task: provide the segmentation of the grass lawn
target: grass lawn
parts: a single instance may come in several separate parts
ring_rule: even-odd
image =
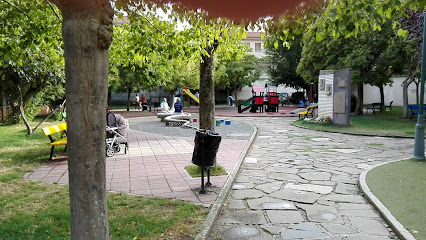
[[[372,192],[390,211],[394,215],[396,219],[404,225],[416,239],[426,239],[426,203],[425,199],[426,187],[426,161],[420,161],[413,159],[383,165],[372,170],[368,173],[366,178],[367,184]]]
[[[201,167],[200,167],[196,165],[188,165],[184,167],[191,176],[192,177],[201,177]],[[214,166],[216,167],[211,167],[210,170],[210,176],[214,176],[227,175],[227,173],[225,169],[221,166],[219,165]],[[204,176],[207,176],[207,172],[206,170]]]
[[[50,152],[49,139],[42,134],[41,130],[37,130],[33,137],[26,136],[25,127],[20,125],[0,126],[0,240],[13,239],[69,239],[69,200],[68,187],[40,182],[25,181],[21,178],[25,173],[41,166],[49,157]],[[134,196],[123,194],[108,194],[108,210],[111,239],[186,239],[193,239],[201,229],[201,225],[208,213],[208,209],[185,202],[171,200]],[[55,125],[59,122],[46,122],[43,126]],[[64,151],[59,147],[57,151]]]
[[[347,127],[333,125],[331,124],[318,123],[301,120],[294,121],[293,124],[304,127],[317,130],[330,131],[346,133],[366,134],[370,135],[393,136],[414,137],[415,131],[416,119],[402,119],[402,107],[393,107],[392,111],[382,112],[384,113],[377,112],[374,114],[369,113],[362,116],[351,116],[351,125]]]

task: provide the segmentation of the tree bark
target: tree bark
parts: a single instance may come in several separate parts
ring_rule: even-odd
[[[355,111],[356,115],[363,115],[363,84],[361,83],[362,84],[357,84],[358,94],[357,92],[358,97],[357,102],[356,109]]]
[[[199,96],[200,106],[199,110],[200,118],[200,128],[213,131],[215,130],[214,120],[215,116],[215,104],[214,77],[213,73],[214,67],[214,52],[218,44],[212,44],[206,48],[207,55],[202,55],[202,61],[200,64],[200,98]]]
[[[236,85],[234,85],[234,89],[233,89],[235,96],[235,102],[234,106],[238,107],[238,100],[237,93],[237,89]]]
[[[106,200],[105,149],[105,136],[108,76],[108,51],[112,38],[112,20],[114,12],[108,0],[87,1],[83,0],[52,0],[62,12],[63,18],[62,34],[64,39],[66,88],[68,135],[68,159],[71,225],[71,240],[78,240],[86,239],[95,240],[109,240],[109,231]]]
[[[384,112],[385,109],[384,104],[385,106],[384,101],[384,89],[383,85],[379,85],[381,86],[377,86],[379,87],[380,95],[380,100],[382,104],[380,110],[380,112]]]
[[[132,90],[131,92],[131,90],[133,89],[129,88],[128,87],[127,96],[127,111],[129,111],[130,107],[130,98]]]

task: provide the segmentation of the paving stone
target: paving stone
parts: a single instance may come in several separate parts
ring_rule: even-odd
[[[329,186],[325,186],[309,184],[303,184],[297,185],[293,183],[289,183],[284,186],[285,189],[289,189],[306,191],[313,192],[321,194],[327,194],[332,192],[333,190],[333,188]]]
[[[354,235],[350,235],[346,236],[346,240],[387,240],[392,239],[387,236],[379,236],[371,235],[361,234],[358,234]]]
[[[342,148],[334,149],[333,148],[329,149],[329,150],[342,153],[347,154],[349,154],[359,152],[359,150],[355,149],[348,149]]]
[[[358,193],[359,189],[357,185],[341,183],[337,183],[335,191],[335,193],[344,194],[350,194],[354,195]]]
[[[283,181],[291,181],[289,180],[297,181],[303,183],[308,183],[308,181],[303,179],[299,176],[295,174],[281,173],[274,173],[276,172],[269,174],[269,178],[271,179]]]
[[[361,203],[366,203],[366,201],[362,196],[358,195],[350,195],[338,194],[334,194],[332,195],[328,195],[323,197],[322,200],[332,201],[335,202],[340,203],[344,202],[349,203],[358,203],[363,204]]]
[[[258,161],[258,159],[253,157],[246,157],[244,160],[245,163],[257,163]]]
[[[297,209],[295,205],[291,202],[283,201],[280,199],[274,198],[267,196],[264,197],[255,199],[251,199],[247,200],[247,203],[250,209],[254,209],[254,210],[258,209],[269,210],[273,209],[280,210],[295,210]]]
[[[255,188],[262,191],[266,193],[270,193],[279,190],[283,184],[283,182],[279,181],[275,181],[277,182],[273,182],[264,184],[257,185]]]
[[[329,181],[312,181],[309,183],[316,185],[330,186],[334,188],[334,187],[336,184],[335,182]]]
[[[263,229],[269,233],[274,235],[278,235],[284,230],[288,228],[289,224],[266,224],[268,225],[263,225],[261,226],[262,228]]]
[[[356,166],[352,167],[346,167],[333,168],[333,170],[334,170],[345,173],[353,174],[358,175],[362,173],[364,171],[361,169],[356,168]],[[347,164],[345,165],[347,166]]]
[[[239,200],[248,199],[259,198],[263,196],[264,194],[264,193],[258,190],[254,189],[249,189],[245,190],[234,190],[232,193],[232,198],[235,199],[241,199]]]
[[[331,177],[331,181],[339,183],[339,182],[342,183],[353,184],[357,184],[359,179],[358,178],[354,178],[349,175],[334,175]]]
[[[265,224],[267,223],[265,218],[262,212],[260,211],[256,211],[238,210],[234,210],[236,211],[231,211],[226,213],[226,215],[222,215],[221,217],[221,221],[226,224]]]
[[[338,203],[337,206],[339,210],[355,210],[368,209],[372,209],[370,204],[362,204],[344,203]]]
[[[252,226],[243,225],[239,226],[233,226],[225,230],[222,234],[224,239],[234,240],[238,240],[242,239],[247,240],[272,240],[272,236],[269,236],[264,233],[259,227],[255,226]]]
[[[236,183],[232,185],[232,189],[235,190],[250,189],[254,187],[254,184],[252,183]]]
[[[339,213],[336,208],[328,206],[325,206],[317,204],[312,205],[300,204],[298,206],[306,211],[307,217],[309,221],[327,223],[337,223],[341,224],[344,223]]]
[[[341,234],[351,234],[356,233],[356,230],[351,227],[348,225],[337,224],[325,223],[321,223],[322,227],[332,234],[336,235]]]
[[[282,199],[287,200],[304,203],[313,203],[320,198],[321,195],[319,194],[309,192],[293,190],[289,189],[282,189],[277,191],[270,194],[271,197],[273,197]]]
[[[311,181],[316,180],[330,180],[332,175],[328,172],[312,171],[313,172],[309,172],[301,173],[298,175],[304,179]]]
[[[365,210],[363,209],[361,210],[345,210],[341,211],[341,214],[345,216],[350,216],[350,217],[354,216],[365,217],[375,218],[379,218],[379,217],[378,213],[374,212],[373,210],[369,209]]]
[[[304,219],[302,215],[299,211],[290,211],[285,210],[281,211],[274,210],[276,211],[268,210],[267,209],[266,213],[269,219],[272,223],[296,223],[304,221]]]
[[[309,223],[303,223],[297,224],[281,232],[281,239],[285,240],[288,239],[310,239],[325,238],[329,236],[320,228],[316,225],[308,222]]]
[[[389,231],[388,230],[384,225],[383,223],[375,219],[371,219],[362,217],[350,217],[350,222],[362,233],[364,233],[376,235],[389,235]]]
[[[228,202],[227,207],[227,209],[232,210],[239,210],[246,209],[246,207],[243,200],[236,200],[232,199]]]

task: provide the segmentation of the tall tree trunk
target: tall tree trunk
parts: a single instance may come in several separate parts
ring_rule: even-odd
[[[112,93],[110,89],[108,87],[108,94],[107,103],[109,107],[111,104],[111,99]]]
[[[129,111],[130,107],[130,99],[131,95],[130,97],[131,93],[131,90],[133,89],[129,88],[128,87],[127,96],[127,111]]]
[[[380,101],[382,104],[381,109],[380,107],[380,112],[384,112],[385,109],[384,104],[385,106],[384,101],[384,89],[383,84],[379,86],[378,85],[380,92]]]
[[[235,104],[234,104],[237,108],[238,106],[238,102],[237,89],[236,85],[234,85],[234,89],[233,89],[235,96]]]
[[[200,106],[199,110],[200,118],[200,128],[213,131],[215,130],[214,120],[215,116],[215,104],[214,77],[213,73],[214,65],[214,52],[218,44],[212,44],[206,48],[207,55],[202,55],[202,61],[200,64],[200,98],[199,96]]]
[[[26,118],[25,113],[24,107],[25,109],[24,101],[22,93],[22,91],[19,85],[17,85],[17,86],[19,93],[19,104],[18,109],[25,126],[26,126],[27,130],[27,133],[30,137],[33,133],[31,126]]]
[[[361,83],[359,84],[357,84],[358,93],[357,94],[357,103],[355,111],[356,115],[363,115],[363,84]]]
[[[402,83],[403,97],[402,96],[403,104],[403,118],[407,118],[408,116],[408,94],[409,78],[406,78]]]
[[[108,75],[108,51],[112,38],[112,20],[114,13],[108,0],[87,1],[79,0],[50,0],[57,5],[62,12],[63,18],[62,32],[64,41],[67,111],[68,135],[68,158],[71,228],[71,240],[89,239],[94,240],[109,240],[109,231],[106,200],[105,147],[105,135]]]
[[[420,104],[419,99],[419,82],[418,81],[414,81],[414,82],[416,86],[416,104]]]

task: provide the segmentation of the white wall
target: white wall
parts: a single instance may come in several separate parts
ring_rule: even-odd
[[[388,105],[392,100],[393,102],[392,106],[402,106],[403,104],[402,97],[403,93],[401,84],[405,79],[405,77],[397,77],[393,78],[393,82],[392,86],[385,86],[384,89],[385,105]],[[374,102],[380,102],[380,91],[378,87],[366,84],[363,88],[364,93],[363,104],[370,104]],[[416,86],[413,82],[408,88],[408,104],[416,104]]]

